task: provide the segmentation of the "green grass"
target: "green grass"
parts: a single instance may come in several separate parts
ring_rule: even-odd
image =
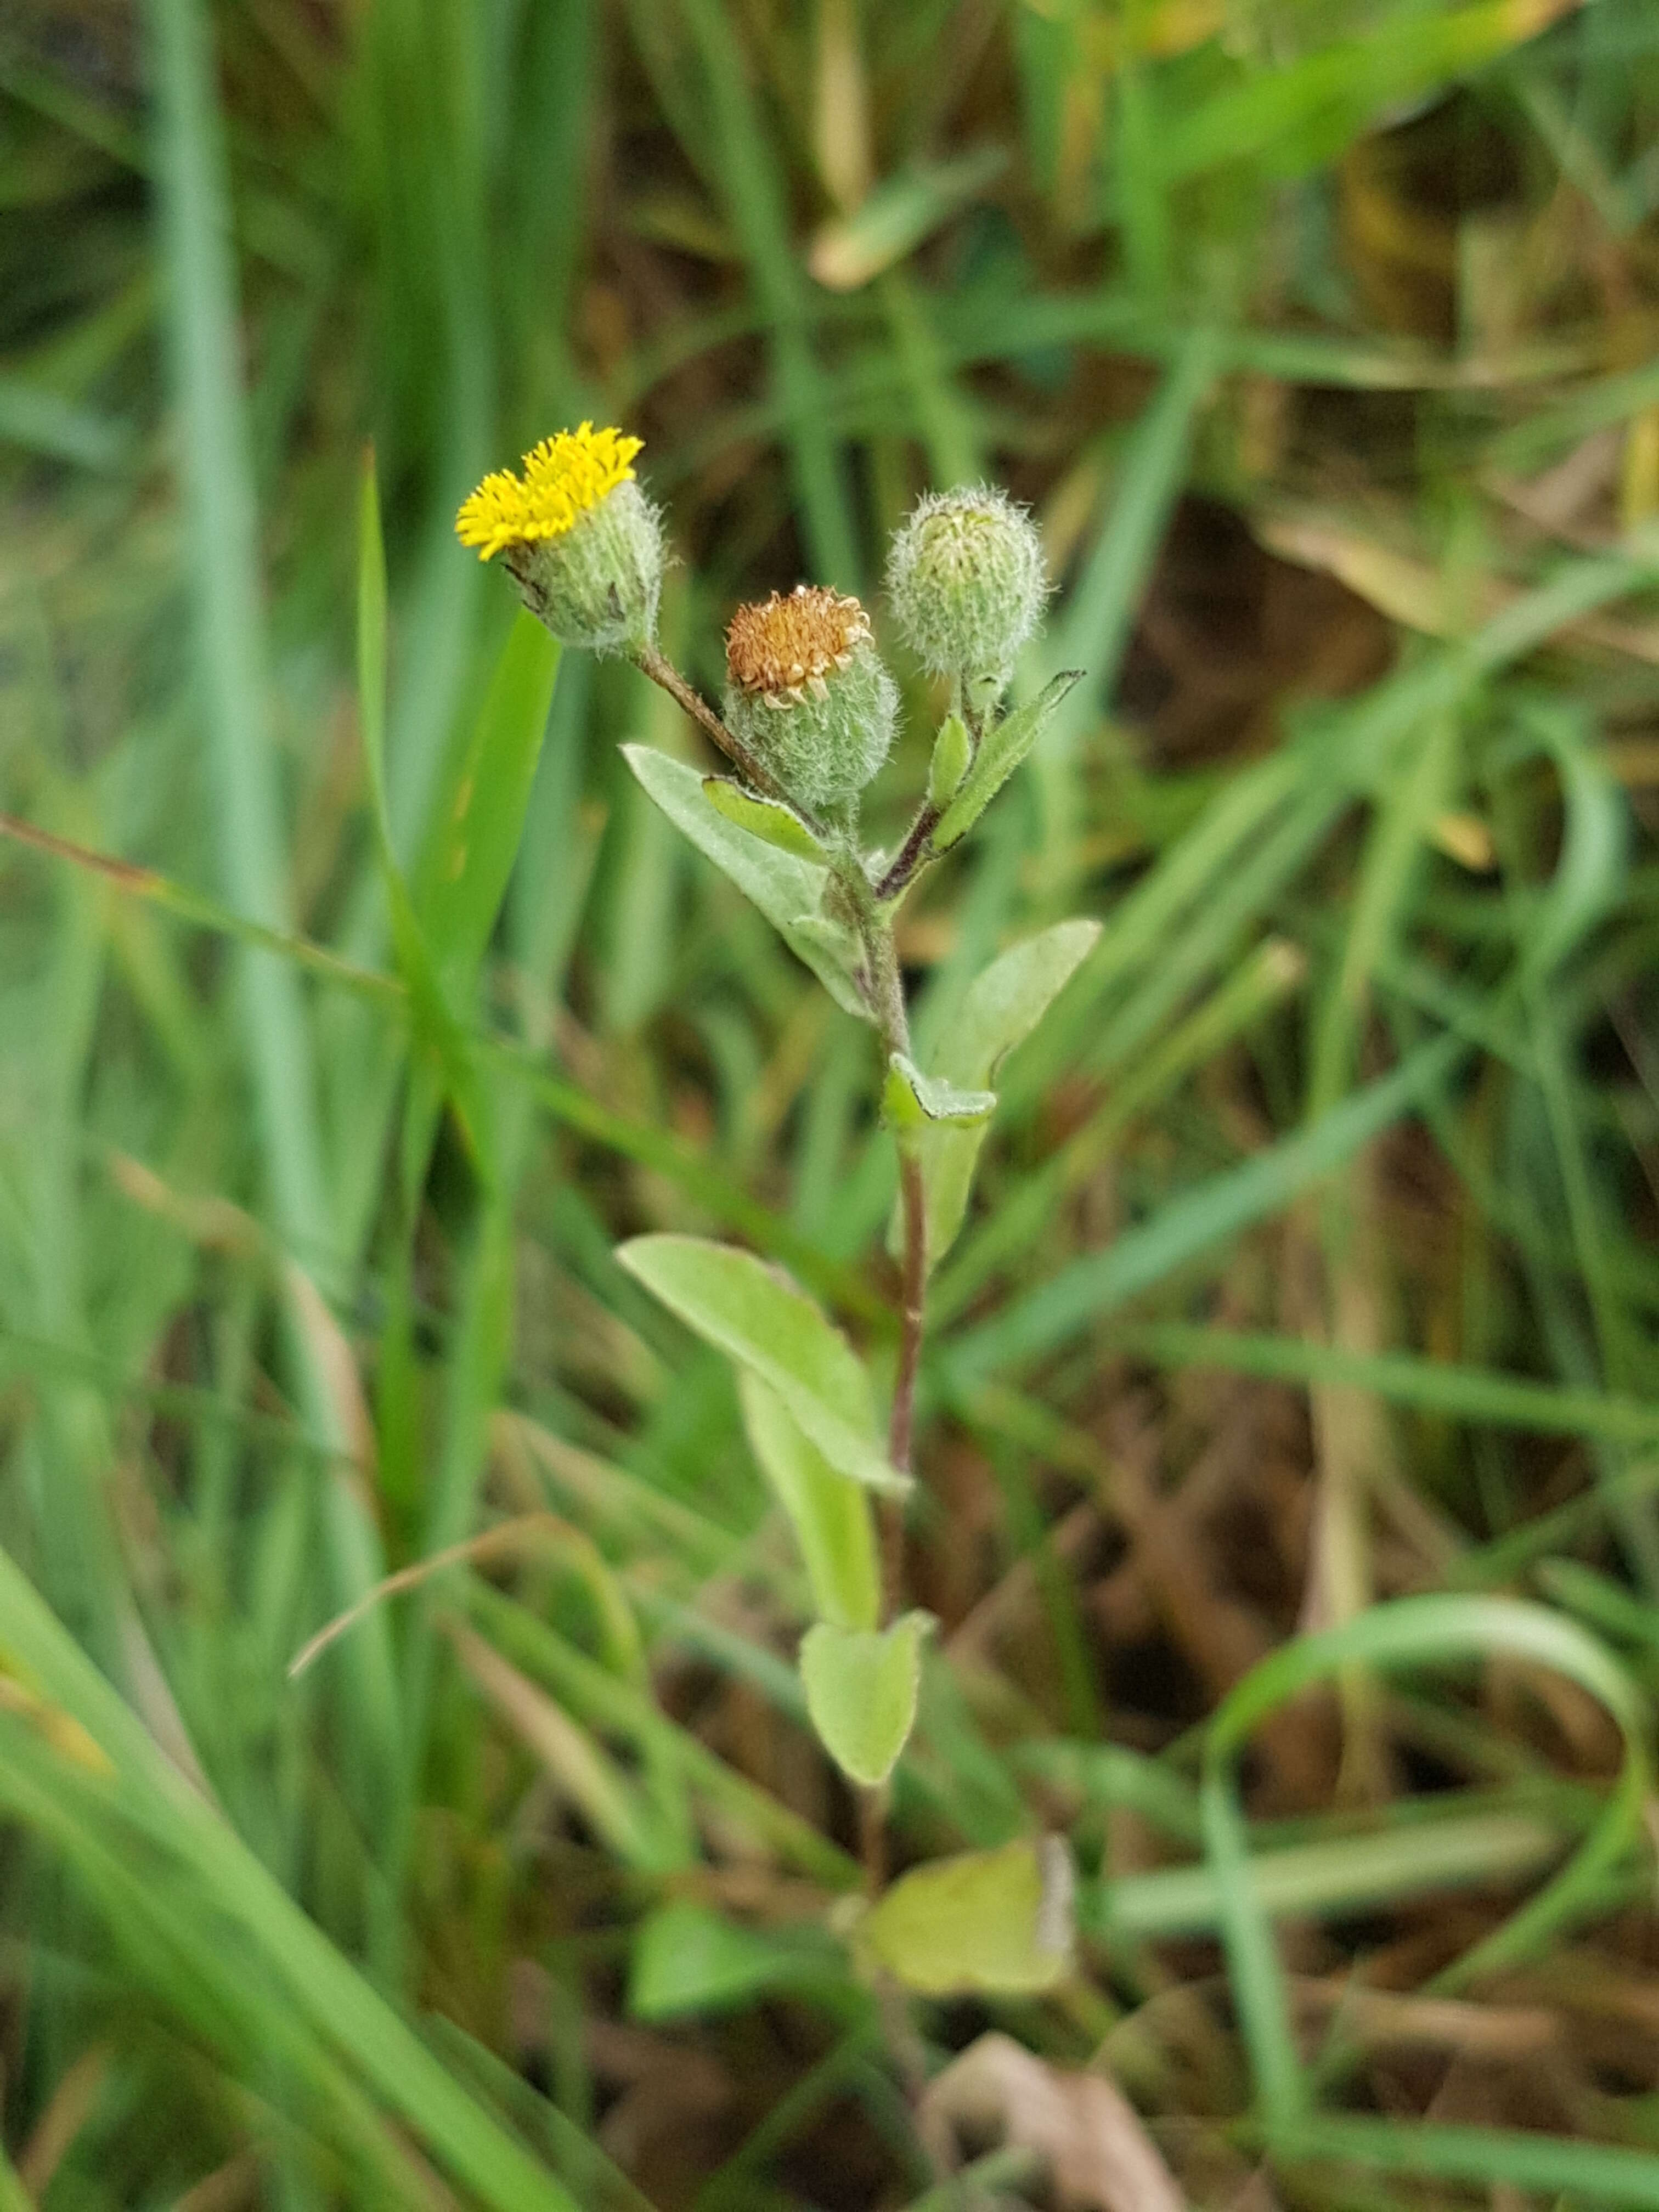
[[[76,0],[40,0],[0,36],[0,2206],[71,2212],[395,2204],[920,2207],[1041,2185],[1026,2148],[990,2148],[953,2195],[916,2125],[921,2083],[988,2026],[1060,2068],[1109,2067],[1197,2205],[1232,2203],[1261,2160],[1285,2205],[1659,2204],[1659,2046],[1650,2028],[1651,1695],[1659,1686],[1659,34],[1642,0],[1277,5],[1252,11],[708,0],[315,8],[150,0],[136,37]],[[732,603],[811,574],[875,597],[884,537],[920,489],[994,472],[1037,511],[1060,589],[1020,685],[1085,669],[1055,729],[906,923],[920,1041],[945,1037],[987,959],[1068,913],[1103,921],[1098,948],[1009,1066],[974,1209],[936,1286],[908,1570],[941,1626],[891,1800],[896,1864],[1063,1828],[1079,1863],[1077,1971],[1048,1997],[908,2007],[865,1985],[836,1930],[860,1881],[855,1815],[806,1735],[794,1658],[805,1584],[749,1459],[730,1379],[611,1257],[635,1233],[722,1233],[790,1267],[892,1371],[891,1163],[863,1036],[635,789],[617,746],[700,743],[628,669],[558,655],[451,535],[458,497],[545,430],[589,415],[636,428],[678,553],[665,623],[708,689]],[[895,837],[925,763],[906,755],[874,794]],[[353,1625],[292,1676],[307,1639],[353,1605]],[[1294,537],[1346,585],[1273,556]]]

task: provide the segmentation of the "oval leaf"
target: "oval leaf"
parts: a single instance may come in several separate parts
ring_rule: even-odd
[[[879,1612],[879,1576],[869,1500],[862,1487],[836,1471],[790,1414],[780,1395],[746,1368],[739,1373],[739,1393],[746,1431],[755,1455],[791,1522],[811,1585],[815,1608],[822,1618],[840,1628],[873,1629]]]
[[[810,1715],[818,1735],[841,1769],[855,1783],[872,1787],[886,1780],[909,1735],[917,1710],[921,1643],[933,1624],[932,1615],[921,1611],[908,1613],[882,1633],[846,1630],[823,1621],[809,1630],[801,1644],[799,1663]]]
[[[835,1470],[868,1487],[896,1496],[908,1493],[910,1481],[890,1466],[877,1437],[869,1379],[845,1337],[787,1275],[742,1249],[691,1237],[662,1234],[638,1237],[617,1249],[617,1259],[695,1332],[777,1392],[794,1420]]]
[[[910,1989],[932,1996],[972,1991],[1032,1993],[1053,1986],[1068,1970],[1073,1935],[1073,1899],[1074,1880],[1070,1853],[1063,1838],[1049,1835],[1035,1843],[1024,1839],[996,1850],[968,1854],[918,1867],[895,1882],[859,1925],[859,1942],[864,1952]]]
[[[1097,942],[1102,927],[1094,921],[1075,920],[1056,925],[1000,955],[975,981],[940,1047],[934,1080],[960,1091],[987,1085],[1007,1054],[1025,1039]],[[919,1135],[926,1194],[929,1266],[936,1266],[956,1237],[964,1215],[975,1163],[986,1133],[983,1121],[975,1126],[931,1125]],[[889,1242],[896,1249],[896,1232]]]
[[[652,799],[690,841],[745,894],[845,1010],[866,1021],[870,1013],[848,970],[824,940],[798,927],[800,918],[817,915],[827,876],[823,866],[779,849],[717,812],[704,791],[702,775],[690,765],[647,745],[625,744],[621,749],[633,774]]]

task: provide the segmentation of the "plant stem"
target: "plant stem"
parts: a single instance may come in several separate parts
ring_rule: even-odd
[[[921,808],[896,858],[877,884],[875,894],[878,901],[885,902],[896,898],[906,889],[922,865],[931,857],[927,849],[933,831],[940,819],[940,809],[929,801]]]
[[[901,1194],[903,1234],[902,1344],[890,1429],[890,1460],[900,1472],[908,1472],[911,1454],[915,1389],[924,1325],[927,1267],[925,1193],[921,1160],[911,1145],[900,1144]]]
[[[645,647],[631,657],[641,672],[672,696],[725,756],[733,763],[751,790],[788,805],[816,830],[819,827],[782,789],[747,745],[736,736],[672,662],[654,647]]]
[[[899,1472],[908,1473],[912,1454],[915,1391],[924,1328],[927,1270],[925,1194],[921,1161],[911,1142],[902,1133],[898,1135],[903,1245],[902,1271],[902,1333],[900,1358],[890,1421],[889,1461]],[[866,963],[865,991],[888,1061],[896,1054],[908,1057],[911,1038],[891,919],[879,909],[878,894],[859,867],[842,875],[843,886],[857,912]],[[896,1501],[883,1500],[880,1505],[884,1620],[894,1619],[902,1607],[902,1511]]]

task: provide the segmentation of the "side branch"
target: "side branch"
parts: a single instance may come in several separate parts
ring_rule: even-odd
[[[653,647],[646,647],[632,658],[640,671],[672,696],[739,771],[747,785],[757,793],[790,805],[799,814],[801,811],[797,802],[791,800],[765,768],[666,657]]]
[[[941,817],[941,810],[930,801],[922,805],[896,858],[875,886],[875,896],[884,903],[899,896],[929,857],[927,846]]]

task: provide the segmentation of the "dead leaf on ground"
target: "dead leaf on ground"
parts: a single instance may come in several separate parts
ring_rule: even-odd
[[[958,2139],[963,2132],[978,2139],[1000,2130],[1006,2141],[1037,2153],[1051,2168],[1058,2203],[1073,2212],[1186,2212],[1186,2200],[1133,2106],[1103,2074],[1063,2072],[1040,2060],[1006,2036],[988,2033],[936,2077],[921,2099],[917,2121],[924,2141],[942,2164],[953,2169],[959,2162]]]

